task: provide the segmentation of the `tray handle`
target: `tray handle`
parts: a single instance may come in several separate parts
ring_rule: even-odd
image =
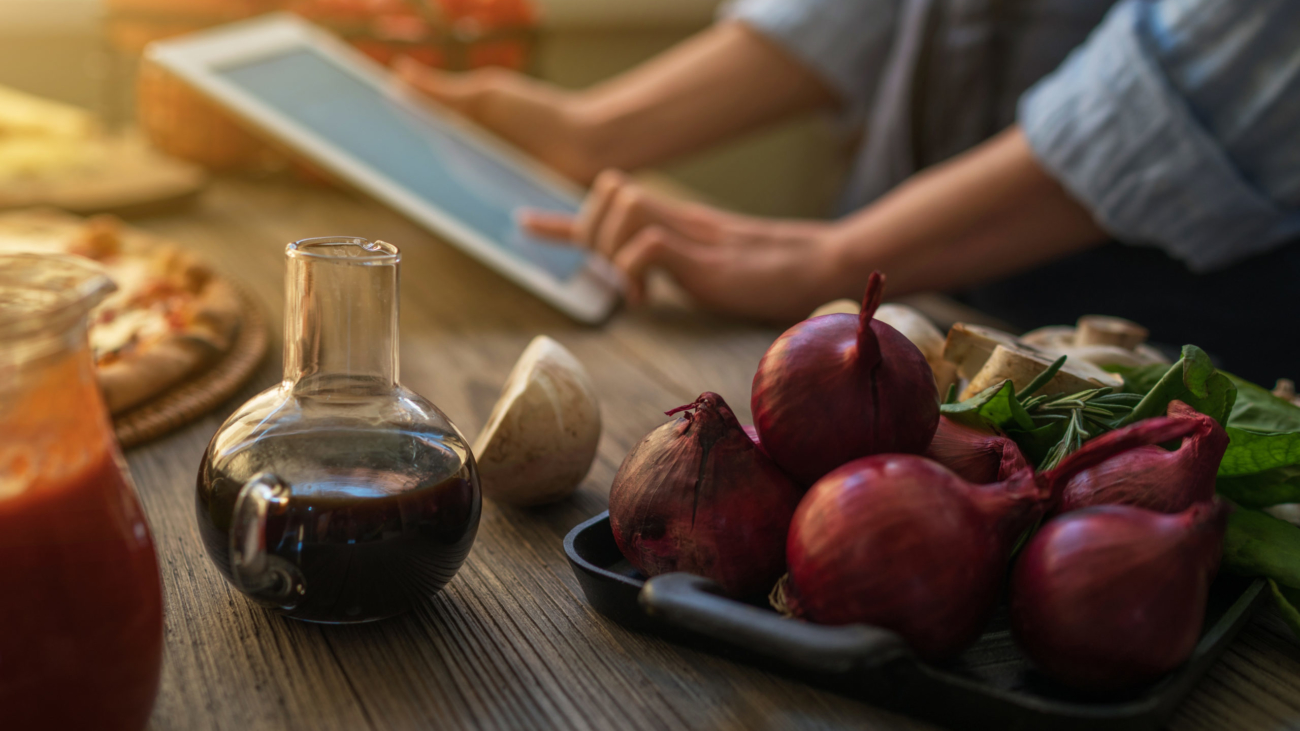
[[[719,585],[705,578],[687,573],[670,573],[651,578],[640,591],[638,602],[649,615],[682,629],[720,639],[728,643],[809,671],[838,674],[854,670],[871,670],[910,654],[901,637],[888,630],[864,625],[824,626],[782,617],[775,613],[721,596]]]

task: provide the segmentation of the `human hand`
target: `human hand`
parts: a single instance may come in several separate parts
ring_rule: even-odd
[[[576,95],[509,70],[498,68],[485,68],[463,73],[450,73],[427,66],[409,57],[402,57],[392,66],[399,77],[423,94],[484,126],[571,179],[584,184],[590,183],[600,168],[594,161]]]
[[[520,224],[537,236],[570,242],[591,249],[609,260],[627,278],[626,300],[633,305],[645,300],[645,279],[650,268],[661,267],[701,305],[720,312],[773,321],[790,321],[804,318],[818,305],[844,295],[833,224],[809,221],[783,221],[732,214],[708,206],[674,200],[649,191],[617,171],[600,173],[577,217],[548,212],[524,211]]]

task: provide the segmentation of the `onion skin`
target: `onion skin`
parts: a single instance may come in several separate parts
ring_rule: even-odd
[[[1013,635],[1033,663],[1045,674],[1072,687],[1095,692],[1111,692],[1132,688],[1155,680],[1187,659],[1198,641],[1203,625],[1208,591],[1219,564],[1229,507],[1216,500],[1197,504],[1178,514],[1166,514],[1134,507],[1113,505],[1089,508],[1058,517],[1042,528],[1025,548],[1012,573],[1010,599]]]
[[[1193,422],[1197,426],[1174,452],[1155,445],[1138,448],[1121,454],[1073,477],[1064,488],[1059,509],[1062,513],[1101,504],[1125,504],[1165,513],[1181,512],[1193,504],[1213,499],[1217,470],[1230,441],[1225,429],[1212,417],[1198,412],[1182,401],[1170,402],[1167,413],[1170,418]]]
[[[814,486],[796,512],[787,547],[790,579],[785,601],[793,615],[831,626],[863,622],[897,631],[920,657],[935,661],[951,657],[977,638],[996,600],[1012,541],[1042,513],[1048,495],[1030,478],[1021,477],[1009,482],[978,489],[934,461],[912,455],[877,455],[856,460],[827,475]]]
[[[951,420],[944,416],[940,416],[938,427],[932,440],[925,452],[925,456],[947,467],[967,481],[976,484],[987,484],[1002,480],[1029,466],[1015,442],[1009,438],[995,433],[982,431]]]
[[[770,458],[766,451],[761,443],[758,433],[754,426],[750,425],[743,425],[743,429],[746,434],[755,444],[759,451]]]
[[[939,402],[932,369],[919,349],[898,331],[872,317],[884,293],[884,275],[875,271],[869,281],[860,315],[832,314],[808,319],[790,328],[773,343],[760,362],[754,381],[751,399],[754,425],[765,449],[785,472],[806,487],[840,465],[861,457],[882,453],[922,453],[928,446],[938,424]]]
[[[685,412],[682,416],[655,429],[628,453],[614,479],[610,493],[610,520],[619,549],[632,565],[649,576],[676,571],[694,573],[716,581],[730,596],[747,597],[767,593],[785,571],[785,545],[789,524],[804,491],[789,478],[754,443],[721,397],[706,391],[695,403],[667,413]]]
[[[1133,446],[1166,441],[1186,433],[1192,425],[1160,418],[1147,420],[1088,442],[1051,471],[1035,474],[1028,466],[1003,482],[975,486],[933,460],[913,455],[875,455],[846,464],[818,481],[801,502],[791,524],[787,548],[789,579],[784,602],[793,614],[818,623],[836,625],[863,623],[887,628],[901,635],[917,655],[926,660],[944,660],[957,654],[977,638],[994,609],[1015,541],[1052,506],[1060,487],[1071,476]]]

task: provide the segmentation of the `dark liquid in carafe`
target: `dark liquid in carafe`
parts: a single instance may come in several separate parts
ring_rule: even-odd
[[[467,557],[479,522],[480,498],[470,470],[453,451],[430,436],[416,433],[352,433],[275,436],[241,454],[211,462],[206,458],[200,469],[197,505],[200,529],[208,552],[229,578],[229,527],[235,499],[244,483],[256,472],[270,470],[294,488],[287,517],[267,524],[267,550],[296,564],[307,587],[300,604],[284,613],[299,619],[328,622],[353,622],[387,617],[406,611],[419,599],[433,595],[451,579]]]

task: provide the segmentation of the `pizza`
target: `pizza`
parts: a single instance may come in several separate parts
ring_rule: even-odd
[[[200,260],[184,250],[120,223],[116,218],[105,216],[86,219],[54,211],[39,210],[0,214],[0,251],[39,251],[76,254],[98,262],[118,288],[90,312],[89,339],[100,385],[110,412],[118,415],[164,392],[218,360],[232,346],[240,321],[240,302],[231,287]]]

